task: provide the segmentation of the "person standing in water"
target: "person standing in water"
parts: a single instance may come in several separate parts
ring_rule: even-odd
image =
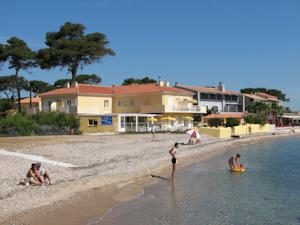
[[[176,166],[177,160],[176,153],[177,155],[177,150],[179,146],[178,142],[177,144],[176,142],[173,147],[169,150],[169,153],[172,157],[171,161],[172,163],[172,181],[174,181],[175,175]]]

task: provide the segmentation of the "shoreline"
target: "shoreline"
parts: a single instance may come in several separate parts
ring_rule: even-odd
[[[84,177],[74,183],[73,186],[77,186],[76,191],[69,195],[64,193],[65,197],[47,205],[41,206],[37,209],[24,211],[4,218],[0,223],[4,225],[13,224],[28,224],[37,225],[42,223],[47,225],[58,224],[71,225],[87,224],[92,218],[99,218],[112,208],[129,200],[137,197],[144,187],[156,182],[158,179],[150,175],[163,176],[169,176],[170,170],[170,165],[169,160],[162,160],[159,166],[150,166],[129,175],[127,172],[114,175],[108,178],[100,175],[95,175]],[[192,151],[185,155],[179,151],[179,158],[180,162],[178,166],[179,170],[185,167],[213,157],[223,153],[227,150],[248,144],[253,144],[266,141],[296,136],[299,137],[299,133],[293,134],[286,134],[282,134],[272,135],[271,134],[250,136],[244,137],[240,139],[231,139],[210,141],[201,145],[188,146],[192,149],[200,150],[202,151]],[[76,217],[66,217],[66,215],[76,215]],[[67,185],[70,189],[73,185]]]

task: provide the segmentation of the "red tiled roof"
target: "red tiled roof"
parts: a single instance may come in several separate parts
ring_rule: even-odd
[[[222,118],[220,119],[229,118],[243,118],[244,116],[244,114],[242,113],[231,113],[225,114],[225,113],[223,114],[211,114],[204,117],[203,118],[211,119],[212,118]]]
[[[277,97],[266,93],[261,92],[257,92],[259,93],[256,93],[256,95],[267,99],[273,101],[278,101],[278,98]]]
[[[243,94],[246,96],[254,100],[265,101],[268,99],[252,94]]]
[[[30,98],[28,97],[29,98],[25,98],[20,100],[21,104],[27,104],[28,103],[29,105],[30,101]],[[42,100],[41,99],[40,97],[32,97],[32,103],[38,103]]]
[[[84,94],[88,93],[92,94],[96,94],[113,95],[111,94],[122,95],[138,94],[147,93],[158,93],[165,92],[194,95],[192,94],[194,93],[173,87],[161,86],[155,83],[152,84],[148,84],[130,85],[124,85],[108,87],[98,86],[92,85],[80,84],[79,83],[77,87],[73,87],[67,88],[68,87],[58,89],[48,92],[42,94],[39,96],[46,96],[66,94]]]
[[[112,88],[111,87],[107,87],[90,85],[82,84],[78,84],[78,86],[76,87],[67,87],[58,89],[41,94],[40,96],[49,96],[53,95],[70,94],[98,94],[109,95],[113,94]]]
[[[181,88],[188,89],[194,91],[206,93],[219,94],[230,94],[241,95],[241,93],[236,91],[225,90],[225,92],[220,91],[217,87],[211,87],[195,86],[180,85],[176,85],[179,87],[183,87]]]
[[[186,94],[193,95],[193,93],[188,91],[183,90],[178,88],[165,86],[160,86],[159,84],[153,83],[151,84],[145,84],[133,85],[129,85],[113,86],[113,88],[114,94],[118,95],[127,94],[134,94],[151,93],[155,93],[168,92],[173,93]]]

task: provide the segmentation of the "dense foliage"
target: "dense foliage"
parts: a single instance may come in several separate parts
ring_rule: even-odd
[[[86,84],[95,85],[101,83],[102,79],[98,75],[94,74],[81,74],[77,76],[76,75],[75,81],[79,82],[77,83]],[[71,82],[71,79],[60,79],[54,82],[54,87],[59,88],[65,87],[66,85],[66,83]]]
[[[223,120],[219,118],[211,118],[213,119],[209,119],[208,122],[208,126],[213,127],[218,127],[223,125]]]
[[[11,114],[4,117],[0,117],[0,135],[5,136],[30,135],[49,134],[70,134],[72,129],[75,133],[79,133],[79,119],[75,116],[70,114],[66,114],[57,112],[42,112],[35,115],[31,116],[24,115],[19,113],[14,115]]]
[[[16,37],[13,37],[7,40],[7,44],[1,45],[0,49],[0,63],[3,62],[1,63],[7,62],[9,66],[8,67],[9,69],[13,69],[15,73],[14,74],[14,79],[12,75],[7,77],[12,77],[12,81],[13,81],[15,85],[14,87],[17,95],[18,103],[18,109],[20,113],[21,111],[21,103],[20,105],[21,93],[22,89],[24,89],[24,85],[26,86],[24,83],[25,79],[19,78],[19,72],[23,70],[27,70],[32,67],[36,66],[35,58],[36,54],[35,52],[30,49],[27,45],[25,41]]]
[[[156,83],[158,82],[154,79],[150,78],[147,76],[145,77],[140,79],[132,78],[128,78],[124,80],[122,84],[124,85],[137,84],[145,84],[152,83]]]
[[[46,42],[47,48],[40,49],[37,54],[38,63],[42,69],[51,69],[56,67],[67,68],[72,75],[72,81],[74,81],[77,75],[77,71],[84,66],[100,61],[104,56],[111,55],[111,56],[115,55],[112,49],[105,47],[109,43],[107,40],[105,35],[101,33],[97,32],[89,34],[84,34],[85,27],[81,24],[67,22],[56,32],[46,32]]]
[[[240,125],[240,121],[236,118],[227,118],[226,121],[226,126],[229,127],[239,126]]]
[[[249,114],[251,115],[247,115],[244,119],[246,123],[252,124],[256,124],[265,125],[267,122],[267,118],[265,116],[261,115],[257,115]]]

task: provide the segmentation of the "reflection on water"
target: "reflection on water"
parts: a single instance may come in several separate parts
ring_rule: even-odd
[[[197,225],[201,224],[218,225],[247,224],[251,225],[272,224],[300,224],[300,138],[295,138],[288,139],[247,146],[226,152],[225,154],[186,168],[178,172],[176,180],[173,184],[168,180],[163,180],[145,189],[145,194],[137,199],[116,208],[102,219],[100,225],[172,225]],[[239,151],[242,156],[241,160],[248,170],[244,173],[230,173],[227,168],[227,161],[230,156]]]

